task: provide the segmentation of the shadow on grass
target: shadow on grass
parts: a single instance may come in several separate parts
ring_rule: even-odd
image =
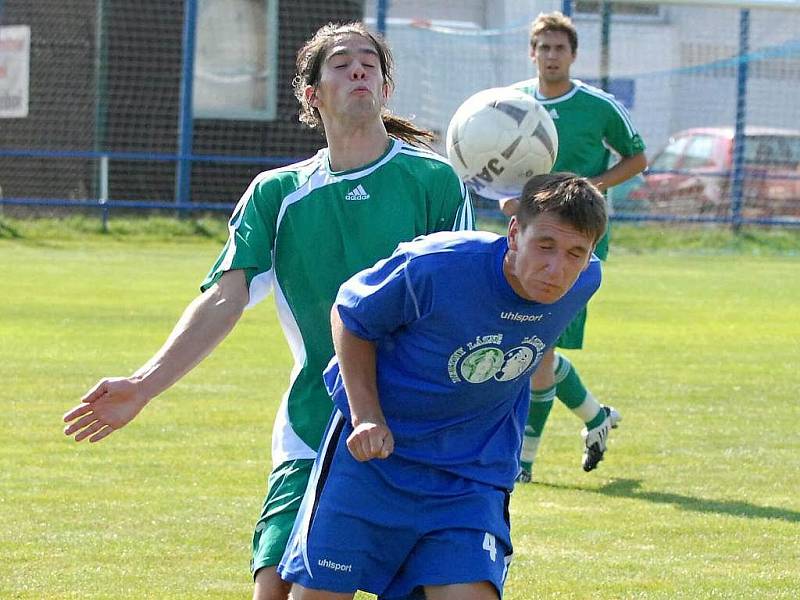
[[[0,220],[0,239],[20,239],[22,236],[17,229],[7,224]]]
[[[573,486],[543,483],[538,484],[550,488],[576,490],[600,494],[605,496],[629,498],[663,504],[671,504],[685,510],[714,513],[748,518],[767,519],[778,519],[790,522],[800,522],[800,512],[776,507],[761,506],[746,502],[717,500],[711,500],[678,494],[653,491],[640,491],[641,480],[629,479],[616,479],[610,483],[595,489],[579,486]]]

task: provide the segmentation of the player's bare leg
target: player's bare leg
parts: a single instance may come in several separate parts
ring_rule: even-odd
[[[531,481],[533,464],[536,456],[541,438],[542,431],[547,420],[555,398],[555,380],[554,375],[555,353],[551,348],[545,352],[540,363],[531,379],[531,394],[529,415],[525,430],[521,459],[521,470],[516,481],[525,483]]]
[[[277,566],[270,566],[259,569],[256,573],[254,583],[253,600],[288,600],[291,584],[281,579],[277,572]]]
[[[338,593],[320,590],[309,589],[297,584],[294,584],[291,589],[291,600],[352,600],[355,594],[353,593]]]
[[[441,586],[425,586],[426,600],[499,600],[498,593],[494,586],[487,581],[465,584],[453,584]]]

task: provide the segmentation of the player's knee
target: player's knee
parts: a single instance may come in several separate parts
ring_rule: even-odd
[[[556,362],[556,353],[554,348],[547,349],[542,358],[542,364],[551,371],[554,371],[555,366]]]
[[[262,567],[255,573],[254,584],[253,600],[288,600],[291,584],[282,580],[278,574],[276,566]]]
[[[304,587],[298,584],[294,584],[291,588],[291,600],[339,600],[343,598],[352,598],[355,594],[342,594],[320,590],[315,590]]]
[[[554,350],[551,348],[544,353],[540,362],[536,369],[532,378],[533,389],[545,389],[555,384],[555,368],[556,360]]]

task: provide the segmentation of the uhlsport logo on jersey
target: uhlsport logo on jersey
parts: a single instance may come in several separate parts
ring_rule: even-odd
[[[540,361],[546,344],[537,336],[524,337],[519,344],[509,349],[503,348],[503,334],[497,334],[478,336],[474,340],[455,350],[448,359],[448,375],[453,383],[458,383],[463,380],[476,385],[490,380],[509,381],[517,378],[531,371]]]
[[[559,118],[559,116],[558,112],[556,108],[552,108],[549,112],[550,117],[555,120]]]
[[[352,571],[352,565],[339,563],[332,561],[326,558],[322,558],[317,561],[318,565],[335,571],[350,572]]]
[[[360,183],[358,186],[345,195],[345,199],[351,201],[355,201],[366,200],[370,198],[370,196],[363,187]]]
[[[524,323],[541,322],[544,318],[545,314],[526,314],[509,311],[500,312],[500,318],[506,320],[510,320],[515,322]]]

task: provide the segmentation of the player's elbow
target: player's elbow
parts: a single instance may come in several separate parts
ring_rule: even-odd
[[[641,152],[633,157],[633,166],[635,169],[635,173],[640,173],[644,171],[648,166],[648,162],[645,153]]]
[[[249,300],[249,291],[243,270],[236,270],[225,273],[216,284],[207,290],[203,296],[207,296],[207,302],[216,309],[218,315],[225,319],[231,319],[234,323],[238,320]]]
[[[337,305],[336,306],[335,302],[331,308],[330,315],[330,320],[332,331],[334,331],[342,327],[343,327],[341,317],[339,313]]]

